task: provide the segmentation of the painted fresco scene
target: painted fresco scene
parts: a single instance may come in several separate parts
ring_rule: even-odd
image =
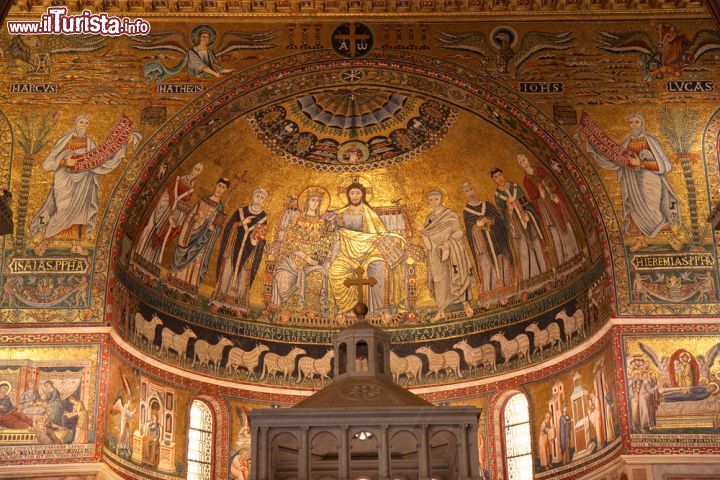
[[[715,364],[720,348],[720,339],[710,335],[689,335],[682,337],[682,341],[661,336],[626,335],[623,339],[630,426],[632,435],[644,438],[656,435],[691,435],[715,432],[719,424],[718,371]]]
[[[535,478],[551,478],[593,461],[620,446],[621,434],[611,350],[606,347],[595,356],[581,364],[543,381],[531,384],[527,388],[533,402],[532,414]]]
[[[172,477],[185,478],[186,470],[184,458],[187,441],[187,431],[189,412],[189,395],[188,391],[151,376],[135,367],[130,366],[118,357],[113,356],[111,366],[115,372],[110,383],[106,421],[107,425],[104,441],[106,455],[115,463],[139,473],[161,472]]]
[[[4,460],[28,457],[38,459],[48,456],[59,458],[66,457],[90,457],[94,456],[98,393],[98,348],[85,346],[71,347],[50,346],[39,349],[4,346],[0,348],[0,456]]]

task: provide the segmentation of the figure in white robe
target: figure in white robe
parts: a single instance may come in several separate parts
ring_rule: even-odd
[[[473,297],[471,288],[473,282],[471,262],[465,247],[464,234],[458,215],[454,212],[442,205],[443,195],[438,191],[430,191],[427,195],[432,211],[425,221],[423,228],[420,232],[423,243],[428,253],[428,287],[438,307],[438,311],[432,321],[439,320],[445,316],[445,309],[450,305],[462,302],[466,303]]]
[[[136,147],[142,137],[136,131],[130,135],[125,143],[110,157],[94,167],[77,171],[70,171],[77,163],[77,158],[96,147],[96,143],[87,133],[91,118],[82,113],[75,118],[73,128],[60,137],[41,164],[44,171],[54,172],[53,185],[43,204],[32,220],[30,228],[32,236],[43,235],[36,251],[37,255],[43,255],[51,239],[57,236],[72,240],[72,252],[81,255],[86,253],[81,246],[82,238],[91,234],[95,228],[99,202],[98,196],[100,176],[112,172],[125,157],[129,141]]]
[[[672,164],[658,139],[645,132],[645,119],[641,114],[635,113],[628,117],[630,134],[620,145],[637,155],[628,167],[622,166],[608,158],[589,142],[585,143],[587,150],[595,159],[600,167],[617,172],[621,194],[625,234],[638,237],[629,250],[635,252],[648,246],[646,237],[653,238],[663,231],[670,231],[670,245],[677,250],[682,250],[683,244],[672,231],[681,225],[680,208],[680,201],[665,176],[672,170]]]

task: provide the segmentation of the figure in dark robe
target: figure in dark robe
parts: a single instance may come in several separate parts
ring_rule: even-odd
[[[252,203],[235,211],[226,225],[223,234],[217,266],[217,283],[211,299],[211,304],[218,306],[227,306],[245,312],[250,308],[248,298],[250,289],[258,271],[266,242],[267,226],[267,215],[263,208],[264,204],[268,197],[268,191],[258,187],[252,194]]]
[[[12,196],[11,192],[4,188],[0,197],[0,236],[13,234],[14,230],[13,215],[11,207],[12,203]]]
[[[63,415],[65,408],[59,392],[55,387],[52,381],[44,381],[44,393],[45,395],[43,399],[46,405],[46,414],[52,424],[58,425],[62,425]]]
[[[560,444],[562,455],[562,460],[563,464],[567,464],[571,462],[570,450],[570,446],[572,430],[572,421],[567,412],[567,406],[563,404],[562,411],[562,415],[560,416],[559,423]]]
[[[468,201],[463,211],[464,224],[468,241],[480,283],[481,299],[486,299],[490,293],[502,288],[512,285],[512,264],[513,260],[511,248],[507,233],[507,225],[501,214],[493,204],[479,199],[474,186],[466,182],[460,189]]]

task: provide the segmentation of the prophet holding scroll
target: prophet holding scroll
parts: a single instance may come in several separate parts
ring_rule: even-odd
[[[90,117],[82,113],[76,117],[70,130],[60,137],[40,165],[45,172],[53,172],[53,184],[43,204],[32,220],[30,228],[32,236],[41,235],[42,239],[35,250],[38,255],[43,255],[51,239],[64,238],[72,242],[71,253],[82,255],[86,253],[81,246],[83,235],[89,236],[95,228],[97,214],[99,210],[99,191],[100,177],[110,173],[117,168],[126,155],[128,143],[136,147],[141,139],[141,135],[133,131],[134,125],[129,119],[122,117],[115,130],[109,137],[112,141],[103,142],[105,155],[96,155],[95,161],[85,161],[83,156],[98,147],[88,132]]]
[[[402,255],[396,254],[405,250],[405,240],[401,235],[387,231],[378,214],[366,201],[367,188],[356,179],[346,187],[348,204],[334,212],[338,230],[339,240],[336,256],[330,265],[329,276],[330,293],[335,305],[338,321],[344,324],[344,316],[358,302],[358,293],[355,288],[345,285],[344,281],[355,274],[357,267],[362,267],[369,275],[378,281],[374,286],[368,287],[368,307],[370,312],[399,305],[404,296]]]

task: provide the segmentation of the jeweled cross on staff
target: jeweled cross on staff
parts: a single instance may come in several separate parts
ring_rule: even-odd
[[[357,266],[359,267],[355,270],[356,274],[356,278],[354,279],[349,278],[344,280],[344,285],[348,287],[357,286],[358,288],[358,304],[364,304],[363,287],[367,285],[368,286],[373,286],[377,284],[377,280],[373,277],[363,278],[364,270],[361,266]]]
[[[343,34],[339,33],[335,35],[334,39],[342,42],[338,49],[343,49],[342,47],[346,40],[348,41],[349,45],[350,58],[355,58],[357,51],[357,41],[360,41],[365,47],[361,49],[367,49],[367,42],[371,38],[369,34],[358,33],[356,28],[357,28],[355,23],[350,23],[348,34]]]

